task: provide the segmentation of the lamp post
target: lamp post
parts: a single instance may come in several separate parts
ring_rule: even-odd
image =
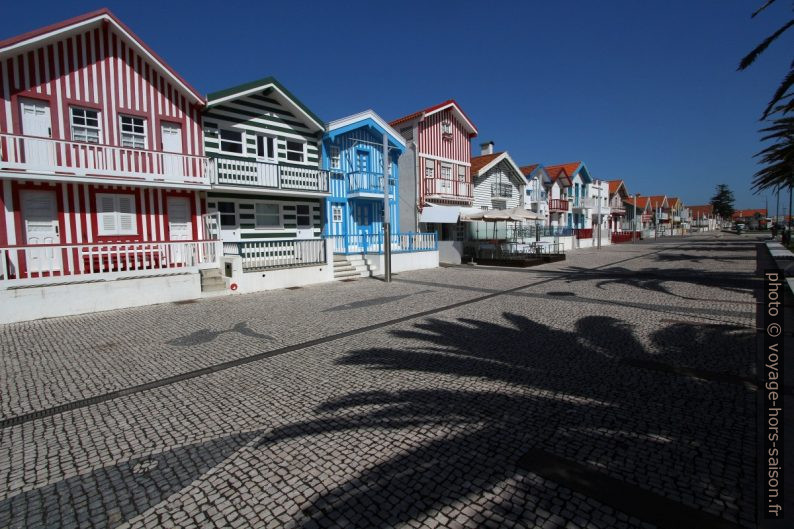
[[[603,183],[599,182],[598,187],[598,196],[597,200],[598,200],[597,208],[598,228],[597,226],[598,234],[598,244],[597,246],[600,251],[601,247],[601,225],[602,221],[601,216],[601,187]]]
[[[384,276],[386,283],[391,282],[391,257],[390,224],[390,203],[389,182],[390,170],[388,140],[388,135],[385,131],[383,134],[383,180],[384,202],[383,228],[384,238]]]
[[[637,222],[637,204],[638,198],[640,194],[636,192],[633,203],[633,220],[634,228],[632,231],[632,243],[636,242]]]

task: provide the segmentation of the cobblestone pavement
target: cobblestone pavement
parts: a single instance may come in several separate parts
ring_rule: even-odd
[[[756,241],[749,236],[704,235],[578,251],[559,263],[521,270],[463,266],[398,274],[390,285],[374,279],[0,326],[0,365],[4,378],[0,400],[0,527],[462,527],[620,528],[665,526],[663,511],[703,517],[703,524],[755,527],[755,337]],[[601,477],[616,485],[606,492],[586,484]],[[637,511],[634,492],[648,507]],[[578,481],[564,477],[574,472],[586,478]]]

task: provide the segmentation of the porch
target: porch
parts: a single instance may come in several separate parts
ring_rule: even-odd
[[[384,191],[384,181],[383,172],[363,171],[353,171],[346,174],[348,197],[352,198],[357,197],[383,197]],[[388,183],[388,191],[391,196],[395,196],[395,178],[391,176]]]
[[[81,282],[104,281],[179,273],[194,273],[201,269],[217,267],[221,251],[220,242],[214,239],[189,241],[115,242],[106,242],[86,244],[50,244],[9,246],[0,248],[0,289]]]
[[[213,179],[212,183],[217,186],[250,187],[272,190],[283,190],[313,192],[325,194],[329,192],[329,171],[316,168],[289,165],[260,161],[255,161],[225,157],[216,157],[211,160]]]
[[[109,182],[122,180],[152,183],[187,184],[209,186],[215,168],[206,157],[176,153],[112,146],[96,143],[79,142],[21,135],[0,134],[0,171],[35,179],[39,175],[44,175],[51,179],[55,176],[62,179],[84,179],[96,182],[105,179]]]

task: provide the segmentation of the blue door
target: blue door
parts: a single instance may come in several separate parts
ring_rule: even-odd
[[[358,181],[355,187],[357,189],[366,191],[372,189],[370,171],[370,160],[369,151],[363,150],[356,150],[356,169]]]

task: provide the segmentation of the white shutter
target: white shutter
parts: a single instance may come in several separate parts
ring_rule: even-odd
[[[137,232],[136,227],[135,216],[134,195],[118,195],[118,222],[119,226],[118,230],[119,234],[134,234]]]
[[[104,194],[98,194],[96,198],[97,200],[99,235],[116,235],[118,230],[116,218],[114,195]]]

